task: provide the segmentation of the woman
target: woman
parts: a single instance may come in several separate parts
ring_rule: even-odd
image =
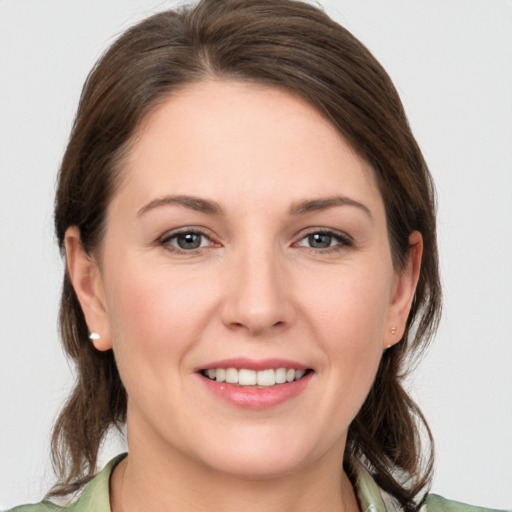
[[[440,299],[432,185],[424,161],[408,127],[398,96],[384,71],[359,42],[315,8],[294,1],[202,1],[195,9],[157,14],[123,35],[102,59],[86,83],[73,132],[61,168],[56,204],[56,231],[67,262],[61,309],[62,340],[78,367],[78,383],[54,429],[54,452],[60,480],[49,497],[69,495],[93,477],[99,445],[109,427],[127,425],[129,456],[115,459],[84,490],[70,510],[232,510],[329,510],[460,509],[457,505],[427,494],[433,455],[420,449],[419,423],[427,424],[400,384],[409,358],[424,347],[437,326]]]

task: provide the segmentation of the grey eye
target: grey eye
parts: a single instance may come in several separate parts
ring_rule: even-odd
[[[296,245],[299,246],[316,250],[320,252],[324,250],[335,250],[337,249],[342,250],[353,246],[353,242],[348,236],[340,232],[333,232],[326,230],[319,230],[317,231],[313,231],[303,237]]]
[[[331,246],[333,241],[333,235],[326,233],[314,233],[309,235],[308,235],[307,239],[308,243],[311,248],[317,248],[321,249],[323,248],[327,248]]]
[[[175,243],[180,249],[187,250],[199,249],[202,245],[203,235],[199,233],[194,233],[182,233],[174,236]]]

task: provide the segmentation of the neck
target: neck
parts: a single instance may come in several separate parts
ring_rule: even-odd
[[[178,510],[182,512],[203,512],[214,510],[229,512],[243,510],[247,512],[310,512],[316,510],[327,512],[357,512],[359,508],[353,488],[347,476],[341,469],[341,460],[336,454],[336,460],[330,461],[322,459],[292,473],[265,479],[250,479],[217,472],[175,451],[171,454],[151,453],[135,443],[128,456],[115,469],[111,479],[111,512]]]
[[[269,458],[267,466],[256,474],[241,473],[237,465],[227,465],[211,457],[201,458],[188,448],[166,441],[148,424],[135,408],[128,407],[127,427],[129,454],[114,470],[110,482],[110,498],[112,512],[156,511],[205,512],[215,510],[226,512],[309,512],[317,510],[324,512],[358,512],[359,508],[353,487],[341,467],[346,439],[341,439],[322,454],[289,464],[289,470],[275,458],[279,465],[272,467],[273,462]]]

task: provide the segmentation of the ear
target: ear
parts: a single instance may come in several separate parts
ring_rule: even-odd
[[[93,257],[86,253],[83,247],[79,230],[75,225],[67,229],[65,236],[66,261],[68,275],[80,303],[89,330],[99,334],[100,338],[91,340],[97,350],[104,351],[112,348],[110,331],[106,308],[106,304],[102,276],[98,264]]]
[[[400,272],[396,272],[394,286],[393,286],[385,333],[383,341],[383,349],[388,348],[401,340],[405,331],[406,323],[415,293],[420,274],[423,249],[423,241],[421,233],[414,231],[409,235],[409,245],[404,265]]]

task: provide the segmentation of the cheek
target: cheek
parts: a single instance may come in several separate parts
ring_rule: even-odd
[[[180,364],[187,352],[198,342],[199,336],[212,314],[214,307],[211,292],[202,279],[181,273],[166,272],[158,268],[148,271],[151,266],[146,265],[141,270],[136,262],[119,262],[115,269],[110,270],[106,291],[109,319],[114,351],[119,369],[125,385],[129,387],[129,381],[151,382],[150,376],[160,375],[166,380],[171,380],[186,368]],[[169,367],[170,363],[175,365],[171,372]]]
[[[323,280],[317,278],[316,282],[324,282],[329,284],[324,287],[305,287],[301,295],[306,298],[303,303],[305,312],[328,343],[341,344],[358,351],[363,351],[373,344],[380,344],[385,326],[390,302],[390,293],[393,273],[385,268],[380,271],[370,273],[353,267],[347,267],[329,275]]]
[[[314,330],[314,335],[321,347],[324,358],[323,362],[329,382],[324,396],[326,408],[334,403],[338,405],[330,410],[333,424],[346,425],[351,422],[362,405],[373,383],[382,354],[382,345],[389,303],[391,278],[386,272],[369,275],[359,272],[348,272],[330,281],[329,294],[316,293],[311,295],[307,304],[309,324]]]

